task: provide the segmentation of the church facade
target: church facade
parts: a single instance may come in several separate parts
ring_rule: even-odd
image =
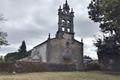
[[[67,0],[64,5],[63,6],[63,7],[60,6],[58,10],[58,29],[56,33],[55,38],[51,38],[49,33],[48,39],[42,43],[36,46],[31,50],[31,54],[30,57],[32,61],[40,61],[45,63],[62,64],[76,64],[78,67],[78,69],[82,69],[83,67],[83,41],[81,40],[82,41],[77,41],[74,37],[75,33],[74,32],[74,13],[72,8],[70,11],[70,8],[67,2]]]

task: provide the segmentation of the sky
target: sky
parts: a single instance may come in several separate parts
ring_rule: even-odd
[[[17,51],[19,48],[23,40],[25,40],[26,41],[27,49],[28,50],[32,49],[35,46],[46,40],[47,40],[49,32],[50,34],[51,32],[51,37],[54,38],[58,27],[57,22],[58,24],[58,11],[59,5],[63,5],[65,2],[65,0],[0,0],[0,14],[3,14],[6,20],[5,22],[0,23],[0,29],[8,34],[7,39],[9,43],[9,45],[7,46],[2,46],[0,49],[0,55],[4,55],[8,53]],[[74,21],[75,39],[81,41],[81,38],[83,38],[84,46],[84,55],[90,56],[91,57],[95,59],[97,58],[96,49],[96,48],[93,44],[93,43],[95,39],[94,35],[98,35],[100,30],[99,29],[98,24],[93,22],[93,21],[88,18],[88,11],[87,7],[91,0],[68,0],[68,4],[70,5],[70,8],[73,8],[75,13]]]

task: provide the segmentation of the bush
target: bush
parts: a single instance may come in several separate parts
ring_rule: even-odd
[[[96,61],[92,61],[86,65],[86,69],[89,70],[100,70],[100,66],[98,62]]]

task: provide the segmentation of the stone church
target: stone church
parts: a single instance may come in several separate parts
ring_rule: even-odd
[[[72,8],[70,11],[70,8],[68,4],[67,0],[66,1],[64,5],[63,3],[63,7],[60,6],[58,10],[58,29],[56,33],[55,38],[51,38],[49,33],[48,39],[42,43],[36,46],[31,50],[31,54],[30,57],[32,61],[40,61],[44,63],[62,64],[74,64],[78,65],[79,68],[82,68],[83,66],[83,40],[79,41],[77,41],[74,37],[75,34],[74,29],[74,13]]]

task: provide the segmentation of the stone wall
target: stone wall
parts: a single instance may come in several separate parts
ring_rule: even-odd
[[[74,64],[51,64],[36,62],[3,62],[1,63],[0,64],[0,72],[19,72],[17,73],[24,72],[41,72],[56,71],[75,71],[76,69],[74,68],[76,68]]]
[[[82,43],[77,41],[73,39],[69,36],[66,36],[66,38],[59,39],[55,38],[56,39],[51,39],[49,42],[48,57],[48,63],[52,63],[63,64],[64,62],[64,58],[68,58],[70,60],[66,62],[69,64],[75,64],[79,67],[77,68],[81,68],[82,70],[83,66],[83,44]]]

